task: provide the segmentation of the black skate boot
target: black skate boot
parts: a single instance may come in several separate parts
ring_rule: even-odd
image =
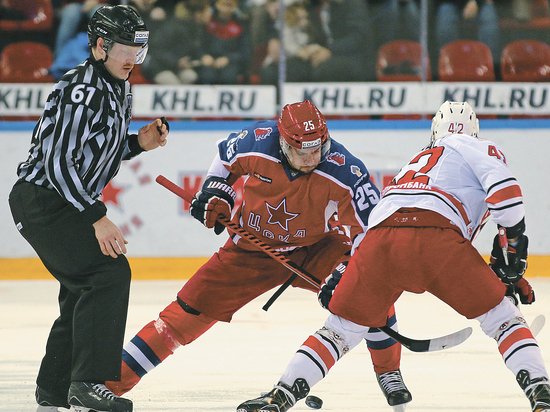
[[[133,408],[132,401],[117,396],[107,389],[104,384],[84,382],[72,382],[69,389],[68,401],[71,407],[70,412],[132,412]]]
[[[257,398],[244,402],[237,407],[237,412],[254,412],[261,411],[282,412],[286,411],[296,404],[297,401],[307,396],[310,388],[305,380],[306,379],[298,378],[291,387],[284,383],[280,382],[269,392]]]
[[[387,400],[388,404],[394,408],[394,411],[405,411],[405,404],[412,401],[412,396],[404,383],[400,370],[398,370],[380,374],[376,374],[377,380],[382,391]]]
[[[35,398],[38,405],[37,412],[69,412],[69,406],[66,399],[66,396],[63,397],[57,396],[50,392],[44,389],[37,386],[35,392]]]
[[[548,380],[546,377],[542,377],[531,379],[528,371],[521,369],[517,375],[516,379],[522,389],[523,389],[531,404],[532,412],[550,412],[550,385]]]

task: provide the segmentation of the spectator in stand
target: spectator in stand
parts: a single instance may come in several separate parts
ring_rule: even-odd
[[[238,84],[246,72],[246,66],[250,57],[249,44],[248,22],[243,18],[238,6],[238,0],[215,0],[212,19],[207,24],[203,34],[201,45],[202,53],[199,74],[200,84]]]
[[[268,44],[270,40],[279,38],[278,24],[279,12],[279,0],[265,0],[261,3],[252,5],[249,9],[250,11],[250,40],[251,60],[250,64],[251,76],[257,77],[258,83],[262,65],[267,55]]]
[[[327,41],[327,46],[322,53],[318,53],[312,61],[313,69],[313,81],[320,82],[341,82],[374,80],[374,62],[372,58],[373,51],[369,40],[367,22],[368,13],[365,0],[320,0],[314,9],[318,12],[312,15],[312,22],[315,22],[314,18],[318,18],[318,23],[312,23],[323,28]]]
[[[155,36],[151,36],[151,48],[141,68],[142,74],[152,83],[169,85],[186,84],[194,84],[198,79],[197,69],[199,65],[200,49],[200,33],[212,15],[212,9],[208,0],[187,0],[176,5],[173,16],[168,16],[163,25],[157,27]]]
[[[494,0],[435,0],[435,17],[436,43],[439,51],[446,44],[463,38],[468,39],[475,39],[487,45],[491,50],[495,64],[495,68],[498,68],[500,60],[500,33],[498,24],[499,20],[497,14]]]
[[[373,35],[374,49],[377,51],[383,44],[392,41],[401,40],[420,41],[420,0],[368,0],[368,6],[370,21],[375,29],[371,31]]]
[[[118,1],[100,0],[66,0],[62,6],[55,11],[59,22],[56,34],[54,49],[54,56],[56,57],[67,43],[76,37],[79,32],[86,33],[86,28],[89,20],[98,8],[105,4],[118,4]],[[75,67],[72,64],[69,69]],[[89,53],[84,57],[87,58]]]
[[[68,71],[78,65],[85,60],[86,60],[90,53],[88,42],[88,36],[86,32],[78,32],[74,38],[68,40],[55,55],[53,63],[48,71],[53,77],[56,82]]]
[[[148,28],[149,27],[153,27],[157,30],[161,28],[165,25],[166,21],[172,10],[169,10],[169,5],[158,0],[130,0],[128,5],[134,8],[142,17]],[[163,46],[167,46],[165,42]]]
[[[305,82],[312,81],[313,61],[316,61],[317,55],[326,55],[325,39],[322,32],[318,26],[311,24],[308,10],[302,2],[295,2],[286,7],[285,14],[285,24],[283,28],[283,37],[286,60],[286,81],[291,82]],[[261,77],[261,82],[265,84],[277,84],[279,72],[280,40],[277,36],[269,40],[267,47],[267,54],[262,66]]]

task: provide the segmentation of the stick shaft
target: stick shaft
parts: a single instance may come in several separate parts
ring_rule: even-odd
[[[507,266],[509,265],[508,258],[508,242],[506,232],[506,228],[502,227],[498,229],[499,244],[502,250],[503,254],[504,261]]]
[[[263,242],[247,231],[224,217],[218,217],[217,220],[227,228],[247,240],[259,249],[278,261],[288,269],[309,283],[317,288],[319,288],[321,281],[300,267],[290,260],[284,255]],[[156,179],[157,182],[183,199],[188,202],[191,203],[193,196],[189,193],[160,174]]]

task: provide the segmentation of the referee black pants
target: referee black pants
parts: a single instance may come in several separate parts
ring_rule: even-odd
[[[60,283],[59,301],[60,315],[53,325],[47,343],[37,380],[37,385],[57,398],[66,400],[70,381],[100,382],[120,379],[122,351],[128,304],[131,275],[129,264],[124,254],[115,259],[104,255],[101,251],[92,225],[83,221],[77,209],[62,198],[57,192],[27,182],[19,181],[13,187],[9,197],[9,203],[14,221],[23,237],[30,243],[48,270]]]

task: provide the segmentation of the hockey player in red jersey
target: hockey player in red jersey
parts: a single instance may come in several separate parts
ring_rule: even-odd
[[[310,100],[284,106],[278,120],[260,121],[218,143],[218,152],[208,172],[206,181],[191,203],[191,215],[219,234],[225,227],[215,220],[218,214],[229,217],[236,198],[232,185],[241,176],[245,177],[243,205],[233,213],[232,220],[271,247],[283,253],[291,260],[322,280],[335,268],[350,258],[353,240],[364,234],[370,212],[379,199],[379,191],[371,182],[366,167],[342,145],[331,138],[324,117]],[[108,387],[118,395],[129,391],[145,374],[164,360],[178,347],[192,342],[219,321],[230,322],[233,314],[243,306],[266,291],[285,283],[292,274],[278,262],[234,234],[219,251],[185,283],[174,301],[161,312],[158,319],[148,324],[124,347],[121,382],[107,382]],[[401,346],[382,332],[375,329],[365,335],[379,383],[389,404],[393,405],[409,403],[412,398],[399,371]],[[384,324],[398,330],[394,310],[390,304],[386,312]],[[291,285],[317,292],[316,288],[298,277]],[[331,296],[331,283],[324,286],[324,294]],[[351,238],[342,230],[343,225],[349,227]]]
[[[509,170],[502,150],[493,142],[478,138],[478,119],[467,102],[445,102],[432,120],[432,140],[429,146],[413,156],[383,191],[381,200],[370,214],[368,231],[358,246],[329,302],[325,302],[331,312],[324,326],[306,340],[290,362],[275,388],[265,395],[243,403],[237,408],[237,412],[286,411],[307,394],[306,390],[322,379],[335,362],[360,342],[369,328],[385,325],[387,311],[404,291],[415,293],[430,292],[469,319],[477,319],[484,333],[495,339],[506,366],[511,370],[530,401],[533,412],[550,411],[550,387],[547,373],[539,347],[517,306],[518,298],[525,304],[534,302],[534,291],[523,277],[526,267],[527,250],[522,193],[517,181]],[[489,267],[471,243],[472,238],[490,214],[499,228],[505,228],[507,240],[496,236]]]

